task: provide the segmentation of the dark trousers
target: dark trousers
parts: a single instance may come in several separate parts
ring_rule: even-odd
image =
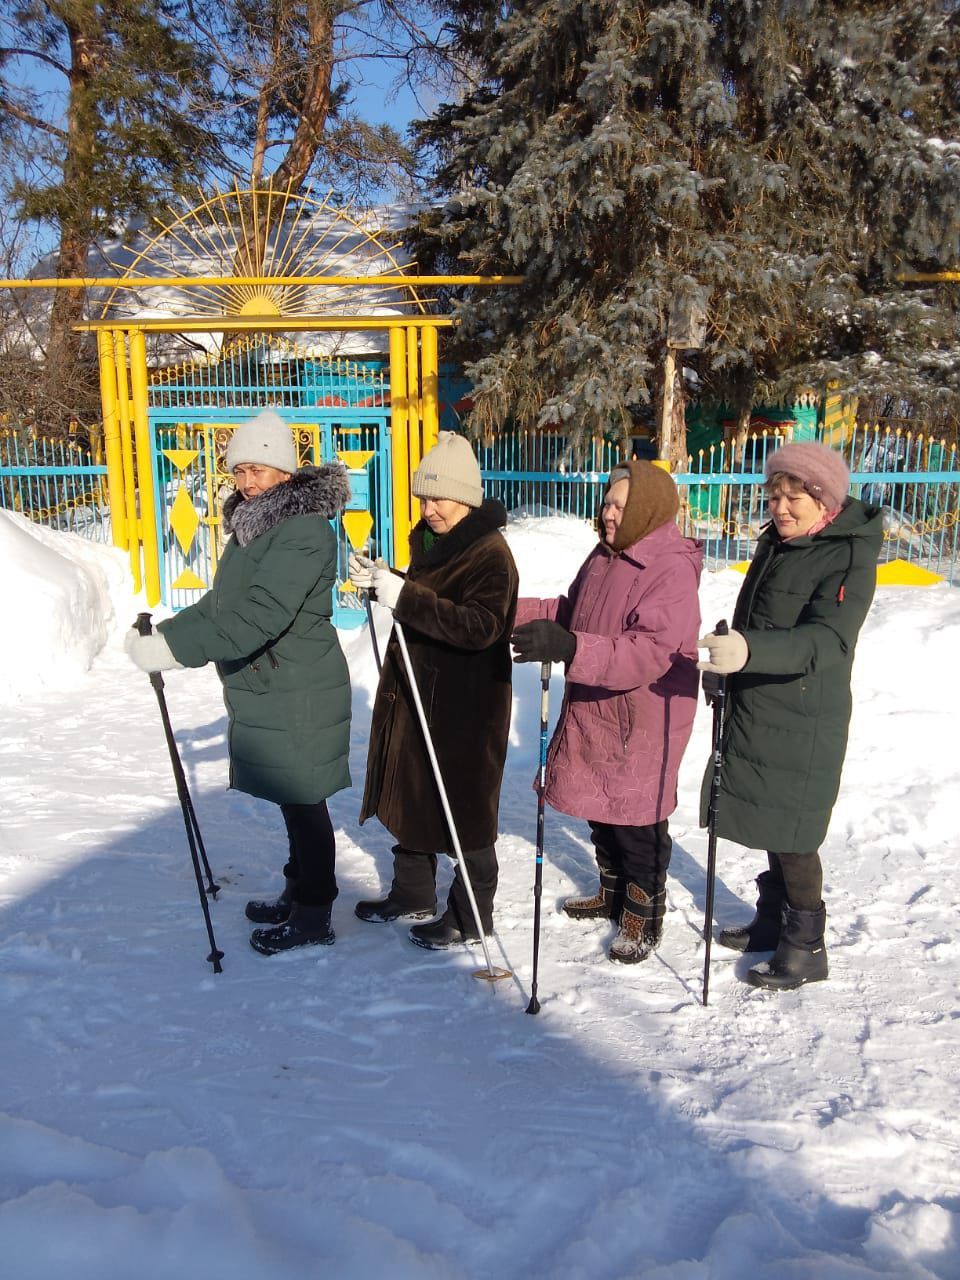
[[[314,804],[284,804],[280,806],[289,838],[289,857],[284,869],[284,876],[293,883],[292,901],[305,906],[320,906],[333,902],[338,894],[335,873],[335,841],[333,828],[325,801]]]
[[[436,904],[436,880],[437,856],[408,849],[398,845],[393,847],[394,861],[394,876],[389,896],[396,902],[413,909],[434,909]],[[493,906],[498,880],[498,863],[494,845],[477,850],[462,851],[484,931],[492,932]],[[476,925],[458,862],[448,897],[445,915],[464,932],[475,933]]]
[[[634,883],[654,901],[664,902],[668,867],[670,863],[672,845],[667,820],[658,823],[635,826],[610,824],[590,821],[589,826],[599,868],[628,883]]]
[[[822,865],[818,852],[788,853],[768,852],[768,862],[771,874],[783,886],[787,905],[794,910],[819,911],[822,901]]]

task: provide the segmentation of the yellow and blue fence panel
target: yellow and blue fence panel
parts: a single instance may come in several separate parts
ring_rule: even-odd
[[[854,425],[837,445],[851,468],[851,493],[886,510],[883,562],[904,561],[954,582],[960,550],[960,465],[956,444],[900,428]],[[505,432],[475,446],[487,495],[499,498],[514,515],[566,514],[593,521],[611,470],[622,458],[653,456],[648,440],[625,445],[597,438],[573,447],[563,435],[547,432]],[[687,470],[673,474],[681,495],[680,523],[685,534],[702,541],[708,568],[748,561],[767,518],[763,491],[764,467],[768,454],[794,436],[792,425],[784,431],[764,430],[740,440],[720,440],[688,457]],[[819,431],[805,422],[798,438],[815,439]]]
[[[49,528],[76,533],[93,541],[109,543],[111,539],[110,514],[106,488],[107,468],[95,449],[75,440],[39,436],[27,428],[0,428],[0,509],[10,510]]]
[[[221,546],[220,508],[233,482],[224,472],[223,459],[230,431],[269,402],[265,394],[242,409],[166,379],[166,402],[149,407],[158,545],[161,550],[163,600],[174,609],[193,602],[210,584]],[[852,493],[886,510],[885,571],[901,563],[955,583],[960,543],[960,466],[956,444],[901,428],[852,424],[839,444],[851,468]],[[378,404],[344,386],[334,394],[316,380],[304,395],[305,382],[282,384],[273,407],[291,423],[303,463],[340,459],[351,473],[351,507],[336,525],[341,551],[335,618],[339,626],[361,625],[366,614],[346,571],[348,551],[363,547],[392,558],[392,480],[388,392]],[[576,449],[561,433],[508,431],[475,445],[487,496],[498,497],[513,515],[562,514],[593,522],[611,469],[625,456],[650,456],[649,443],[594,439]],[[738,440],[719,441],[690,455],[685,470],[673,475],[681,494],[681,527],[703,543],[708,568],[748,561],[766,517],[762,474],[768,454],[790,437],[772,429]],[[0,505],[54,529],[65,529],[104,543],[111,540],[105,464],[77,441],[45,440],[25,430],[0,430]]]

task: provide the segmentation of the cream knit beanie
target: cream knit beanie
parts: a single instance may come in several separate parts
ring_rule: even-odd
[[[480,468],[470,443],[462,436],[452,432],[440,431],[437,443],[423,458],[413,477],[412,491],[415,497],[454,500],[473,508],[481,507],[483,500],[482,485]]]

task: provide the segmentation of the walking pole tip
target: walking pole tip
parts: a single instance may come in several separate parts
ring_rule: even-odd
[[[525,1011],[528,1014],[535,1015],[539,1013],[541,1006],[538,998],[533,994]]]

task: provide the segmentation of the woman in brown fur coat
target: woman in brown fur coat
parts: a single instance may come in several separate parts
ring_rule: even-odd
[[[479,466],[466,439],[443,431],[436,446],[426,454],[414,477],[413,492],[420,500],[422,517],[411,535],[411,562],[405,577],[354,556],[350,574],[356,586],[371,589],[402,625],[429,728],[485,934],[491,933],[498,868],[495,848],[500,786],[507,746],[511,706],[511,657],[509,643],[517,605],[518,572],[501,530],[507,517],[501,503],[483,499]],[[437,853],[454,850],[395,634],[387,647],[372,719],[365,789],[360,822],[375,815],[395,838],[393,882],[385,898],[357,903],[356,915],[368,922],[426,918],[435,914]],[[410,940],[432,950],[479,938],[458,865],[445,911],[437,921],[412,927]]]

